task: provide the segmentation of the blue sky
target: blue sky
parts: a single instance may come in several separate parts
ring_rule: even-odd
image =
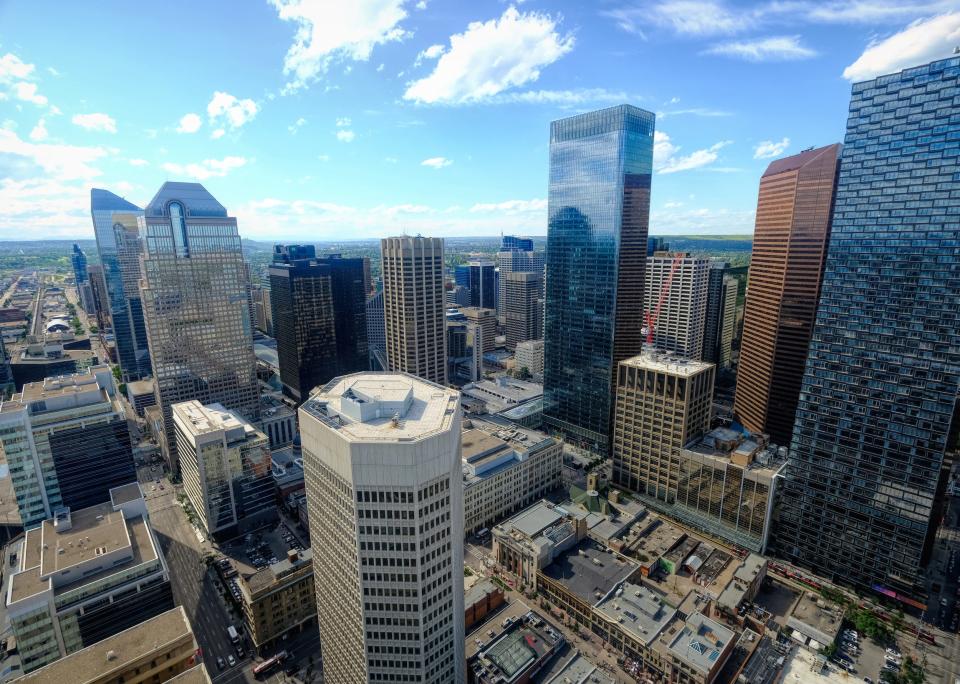
[[[518,233],[545,234],[548,122],[578,112],[625,102],[658,112],[651,234],[751,233],[759,176],[772,158],[842,139],[851,82],[949,55],[960,40],[960,0],[774,0],[758,3],[711,0],[530,0],[514,4],[490,0],[280,0],[53,3],[44,0],[0,0],[0,239],[91,236],[88,188],[105,187],[143,205],[165,180],[199,180],[239,219],[241,234],[251,238],[316,240],[373,237],[405,231],[442,236]]]

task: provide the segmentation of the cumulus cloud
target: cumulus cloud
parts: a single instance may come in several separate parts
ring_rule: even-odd
[[[239,99],[233,95],[225,92],[216,91],[207,106],[207,113],[211,125],[223,128],[238,129],[253,119],[259,111],[259,106],[251,99]]]
[[[738,41],[733,41],[717,44],[706,50],[705,54],[719,55],[733,57],[755,62],[800,60],[817,56],[817,52],[801,44],[800,36],[772,36],[757,39]]]
[[[340,129],[336,131],[336,136],[338,140],[342,142],[349,143],[355,139],[356,135],[354,131],[347,129]]]
[[[353,0],[349,2],[334,0],[269,0],[282,20],[293,22],[297,27],[293,42],[284,59],[284,73],[291,78],[282,91],[287,94],[304,87],[321,76],[334,62],[368,60],[375,46],[401,39],[407,35],[399,23],[407,17],[406,0]]]
[[[149,162],[146,160],[138,158],[128,159],[128,163],[133,166],[139,167],[143,167],[149,165]]]
[[[763,141],[754,148],[754,159],[769,159],[777,157],[783,154],[790,144],[790,138],[784,137],[781,141],[777,142],[773,141]]]
[[[433,60],[439,58],[445,51],[445,46],[441,44],[434,44],[419,52],[415,60],[414,66],[418,66],[425,60]]]
[[[59,181],[80,180],[89,180],[101,175],[101,171],[92,164],[107,155],[107,149],[97,146],[92,147],[61,144],[33,143],[21,139],[12,129],[0,129],[0,156],[9,155],[0,168],[0,176],[26,176],[31,172],[41,172]]]
[[[499,19],[470,23],[464,32],[451,36],[449,49],[440,58],[431,74],[410,84],[404,94],[404,99],[425,104],[460,104],[479,101],[495,96],[508,89],[536,81],[539,77],[541,69],[555,62],[573,48],[574,39],[571,34],[561,35],[558,31],[558,22],[548,14],[534,12],[522,13],[510,6]]]
[[[680,155],[681,147],[673,143],[668,134],[661,131],[655,131],[653,155],[653,165],[656,172],[662,174],[666,174],[706,167],[716,161],[719,157],[719,150],[732,143],[728,140],[720,141],[708,148],[697,150],[688,155]]]
[[[545,215],[547,207],[547,200],[543,199],[521,200],[509,200],[496,203],[476,203],[468,210],[472,213],[476,213],[497,212],[509,215],[532,212],[541,212]]]
[[[117,133],[116,121],[111,117],[104,113],[90,113],[88,114],[79,114],[75,115],[71,118],[72,123],[87,130],[111,133]]]
[[[202,120],[199,115],[192,113],[188,113],[182,117],[176,130],[179,133],[184,133],[191,134],[196,132],[202,127]]]
[[[161,168],[173,175],[190,177],[200,181],[213,177],[224,177],[231,171],[246,165],[247,159],[241,156],[227,156],[222,159],[209,159],[196,163],[181,164],[177,163],[164,163]]]
[[[849,65],[843,72],[844,78],[851,81],[863,81],[938,59],[950,56],[954,48],[960,44],[960,12],[953,12],[923,20],[918,20],[903,30],[881,41],[872,43],[853,64]]]
[[[38,87],[35,83],[27,82],[17,82],[12,85],[11,90],[13,95],[17,99],[35,104],[42,107],[48,103],[46,96],[39,94]]]
[[[306,124],[306,119],[303,117],[299,117],[294,123],[288,126],[288,132],[294,135],[297,133],[300,128]]]
[[[442,157],[432,157],[422,161],[420,165],[438,169],[442,168],[453,164],[452,160]]]
[[[29,134],[29,139],[36,141],[42,141],[47,139],[48,133],[45,123],[45,120],[42,116]]]
[[[36,69],[35,65],[23,62],[18,56],[12,53],[7,53],[0,58],[0,100],[7,99],[10,95],[16,99],[44,107],[48,102],[47,98],[38,92],[38,86],[30,81],[34,78]]]

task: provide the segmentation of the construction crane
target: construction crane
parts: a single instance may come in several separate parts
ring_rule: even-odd
[[[661,309],[669,293],[673,279],[684,257],[684,253],[676,253],[674,257],[669,275],[662,287],[656,307],[653,312],[647,310],[647,330],[646,343],[652,345],[654,341],[654,328],[658,319]]]

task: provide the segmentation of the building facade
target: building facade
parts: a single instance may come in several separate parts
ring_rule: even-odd
[[[383,290],[380,290],[368,297],[366,301],[366,314],[367,338],[370,357],[370,370],[386,370],[387,366],[386,353],[386,337]]]
[[[493,261],[479,260],[471,260],[465,266],[460,266],[461,279],[466,281],[463,285],[469,289],[469,306],[488,309],[495,309],[497,293],[495,275],[496,265]]]
[[[88,314],[94,315],[95,311],[92,299],[92,291],[89,285],[88,267],[86,254],[78,244],[74,242],[71,254],[71,262],[78,298],[84,311]]]
[[[645,268],[655,115],[634,107],[624,105],[555,121],[551,124],[545,302],[544,424],[569,438],[604,453],[608,452],[617,362],[641,352]]]
[[[509,248],[504,245],[496,256],[496,261],[499,275],[498,286],[498,315],[503,316],[506,299],[506,281],[510,274],[516,272],[528,272],[544,274],[545,256],[543,251],[523,250],[516,248]]]
[[[142,221],[143,261],[142,296],[158,404],[164,418],[165,455],[174,473],[178,470],[172,411],[173,404],[196,399],[203,404],[218,403],[252,421],[260,419],[260,404],[245,279],[245,269],[236,219],[227,215],[227,210],[198,183],[166,182],[153,198]]]
[[[48,378],[42,382],[24,384],[22,391],[0,405],[0,440],[15,494],[22,524],[27,529],[33,528],[52,516],[62,505],[78,509],[101,503],[109,498],[109,489],[137,479],[127,421],[109,366],[100,365],[80,374]]]
[[[463,572],[463,493],[460,442],[461,412],[458,393],[402,373],[361,373],[334,379],[299,408],[320,630],[326,678],[347,684],[368,682],[407,681],[446,683],[464,681]]]
[[[777,444],[787,444],[790,440],[820,289],[829,236],[841,146],[834,144],[772,162],[761,179],[752,252],[744,308],[744,318],[734,411],[739,421],[750,431],[769,434]]]
[[[776,536],[778,550],[786,559],[835,580],[898,595],[923,595],[924,567],[940,516],[937,508],[945,483],[944,457],[955,421],[960,369],[960,231],[955,218],[960,210],[960,182],[955,154],[960,128],[954,93],[960,84],[960,55],[853,85],[822,290],[800,394]]]
[[[313,564],[313,552],[309,547],[301,552],[290,550],[288,557],[258,571],[240,582],[240,588],[245,626],[254,646],[258,651],[286,634],[317,617]]]
[[[389,370],[405,372],[442,385],[446,384],[447,366],[444,285],[444,248],[442,239],[404,236],[381,239],[381,264],[383,285],[387,359],[389,364]]]
[[[541,273],[531,272],[511,272],[505,278],[505,296],[502,307],[504,312],[506,325],[506,345],[508,350],[515,350],[518,343],[542,338],[543,320],[543,278]]]
[[[196,400],[175,404],[172,408],[184,490],[206,534],[221,536],[228,532],[250,529],[276,517],[275,495],[272,476],[269,440],[265,434],[218,404],[204,406]]]
[[[738,295],[738,281],[727,274],[730,265],[725,262],[714,262],[710,264],[707,301],[704,330],[703,360],[714,363],[719,368],[729,368],[731,364],[732,344],[736,326],[736,307]]]
[[[654,324],[653,343],[658,350],[673,352],[692,360],[700,360],[703,354],[705,321],[707,309],[710,263],[708,258],[689,254],[660,252],[648,258],[645,279],[645,310],[650,316],[644,325]]]
[[[516,346],[515,351],[515,369],[520,371],[525,367],[530,374],[534,382],[542,382],[543,377],[544,355],[544,343],[542,339],[519,342]]]
[[[492,352],[496,347],[496,337],[497,319],[495,310],[487,308],[469,307],[464,307],[461,310],[467,321],[478,326],[482,329],[482,341],[481,348],[483,353]]]

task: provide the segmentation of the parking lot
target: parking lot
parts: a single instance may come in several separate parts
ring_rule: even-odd
[[[863,681],[868,678],[873,682],[880,682],[885,669],[891,672],[897,672],[902,664],[903,656],[896,644],[881,644],[858,633],[851,626],[846,625],[837,638],[837,653],[830,659],[841,669]]]

